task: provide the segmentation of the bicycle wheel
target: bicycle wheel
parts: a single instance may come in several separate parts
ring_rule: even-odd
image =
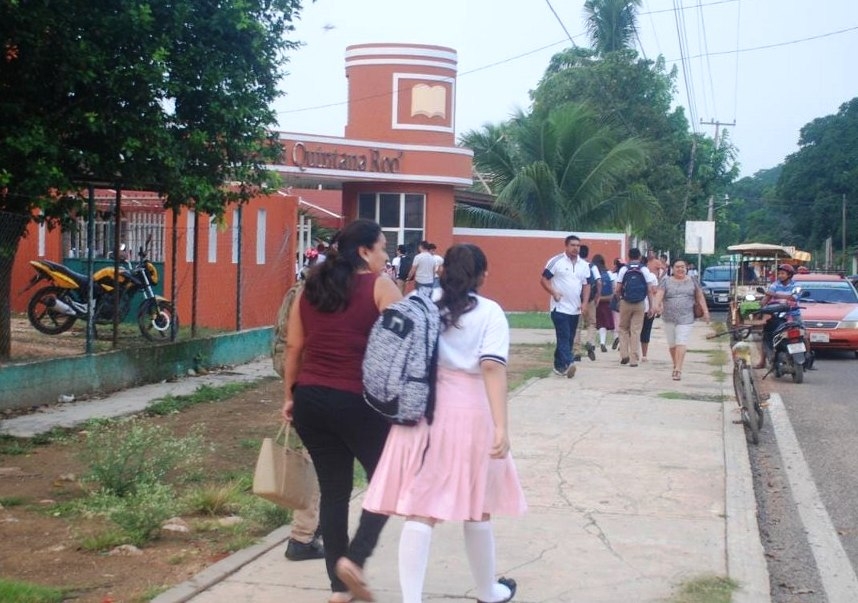
[[[758,392],[753,371],[749,371],[750,379],[750,385],[751,399],[758,418],[758,430],[763,429],[764,419],[764,414],[762,406],[762,400]]]
[[[735,396],[739,407],[742,408],[743,406],[744,392],[744,386],[742,382],[741,375],[741,370],[738,364],[735,364],[733,371],[733,383]]]
[[[758,446],[759,440],[759,416],[755,406],[758,406],[752,398],[751,392],[753,391],[753,383],[751,375],[751,369],[744,365],[741,370],[741,378],[743,390],[745,393],[742,400],[743,413],[743,420],[750,433],[753,444]]]

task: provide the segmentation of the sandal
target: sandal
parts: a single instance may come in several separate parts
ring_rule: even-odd
[[[676,381],[680,381],[681,379],[681,371],[677,370],[674,370],[672,374],[672,379]]]
[[[507,587],[510,591],[510,595],[508,597],[496,602],[490,602],[493,603],[507,603],[512,600],[516,592],[517,586],[516,581],[510,578],[501,577],[496,581],[500,584]],[[487,603],[480,600],[477,600],[477,603]]]
[[[375,600],[372,593],[364,579],[362,568],[346,557],[340,557],[336,563],[335,570],[337,577],[345,583],[354,599],[370,602]]]
[[[328,603],[351,603],[354,599],[351,594],[347,591],[343,592],[339,591],[337,592],[333,592],[328,600]]]

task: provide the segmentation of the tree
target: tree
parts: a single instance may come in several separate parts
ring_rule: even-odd
[[[791,217],[803,248],[819,250],[827,238],[832,237],[837,247],[841,241],[845,227],[847,247],[854,247],[858,242],[856,234],[858,199],[858,96],[840,106],[836,114],[818,118],[801,128],[799,140],[799,150],[786,158],[777,186],[778,210]],[[840,218],[844,195],[848,203],[846,225]]]
[[[267,139],[269,127],[277,122],[269,104],[278,96],[277,82],[286,59],[285,52],[297,46],[285,36],[293,30],[292,20],[301,8],[300,0],[153,0],[143,3],[132,0],[54,0],[50,2],[5,2],[0,5],[0,113],[5,117],[0,137],[0,212],[19,217],[15,223],[38,220],[52,227],[66,223],[81,208],[85,183],[96,182],[123,188],[146,188],[164,193],[168,207],[191,204],[199,211],[219,216],[228,202],[246,202],[270,176],[264,162],[278,151]],[[11,266],[23,226],[0,243],[0,297],[9,300]],[[9,308],[0,306],[0,360],[9,357]]]
[[[585,230],[615,227],[630,224],[637,227],[647,220],[652,199],[644,187],[623,187],[627,173],[640,169],[647,159],[647,145],[638,139],[621,139],[589,109],[583,105],[566,104],[545,115],[537,114],[527,115],[521,112],[510,121],[499,126],[487,125],[482,130],[467,132],[462,138],[462,144],[473,149],[475,168],[497,197],[493,210],[460,209],[457,223],[539,229],[566,229]]]
[[[641,0],[587,0],[584,5],[584,10],[586,17],[586,28],[593,50],[599,55],[604,55],[608,53],[633,47],[634,40],[637,33],[636,27],[637,11],[641,4]]]
[[[594,50],[574,48],[562,51],[554,56],[535,90],[531,92],[534,112],[543,113],[564,102],[586,103],[625,137],[644,139],[649,142],[650,160],[644,169],[627,175],[631,179],[626,186],[646,187],[658,201],[648,226],[635,233],[646,239],[657,249],[681,250],[684,239],[685,221],[705,219],[709,194],[723,195],[724,188],[735,176],[734,152],[726,132],[717,149],[710,137],[689,133],[689,125],[681,107],[672,107],[677,73],[675,68],[668,73],[663,56],[653,60],[639,59],[632,49],[622,49],[599,56]]]

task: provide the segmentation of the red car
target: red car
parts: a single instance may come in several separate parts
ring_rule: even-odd
[[[837,275],[808,273],[795,275],[794,280],[802,289],[803,295],[800,300],[802,319],[808,332],[811,348],[817,350],[834,350],[853,351],[858,357],[858,293],[848,279]]]

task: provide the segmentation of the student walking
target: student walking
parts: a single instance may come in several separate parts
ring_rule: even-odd
[[[696,299],[702,306],[704,320],[708,323],[710,319],[704,296],[700,287],[694,279],[687,275],[687,265],[684,260],[676,259],[673,265],[672,274],[663,278],[660,283],[656,303],[656,307],[661,313],[670,354],[673,364],[672,380],[681,380],[682,370],[688,342],[694,321],[693,306]]]
[[[370,479],[374,473],[389,430],[388,423],[365,404],[362,395],[362,361],[370,330],[382,310],[402,296],[394,282],[382,274],[387,258],[385,237],[378,224],[369,220],[357,220],[344,228],[323,264],[315,267],[308,276],[303,290],[296,299],[288,320],[284,376],[285,396],[282,412],[284,420],[293,422],[315,465],[320,487],[320,516],[326,565],[332,592],[329,603],[347,603],[364,591],[362,567],[375,548],[387,516],[363,511],[353,538],[349,541],[348,519],[355,459],[361,463]]]
[[[462,521],[466,553],[476,587],[476,598],[483,603],[500,603],[512,600],[517,588],[513,579],[495,577],[495,545],[491,517],[498,514],[516,516],[525,513],[526,505],[510,450],[507,417],[507,385],[506,368],[509,346],[509,327],[500,305],[476,293],[487,275],[486,255],[474,244],[459,244],[447,250],[440,278],[442,329],[438,345],[438,370],[436,404],[431,426],[423,419],[415,426],[393,426],[362,505],[367,511],[405,516],[399,544],[399,575],[403,603],[421,603],[434,525],[440,521]]]
[[[540,284],[550,295],[550,315],[555,328],[556,340],[553,368],[555,374],[572,378],[576,373],[575,361],[572,351],[573,339],[577,330],[580,315],[588,310],[590,287],[588,281],[591,275],[589,263],[579,257],[580,239],[575,235],[569,235],[564,240],[565,251],[549,259],[541,275]]]

